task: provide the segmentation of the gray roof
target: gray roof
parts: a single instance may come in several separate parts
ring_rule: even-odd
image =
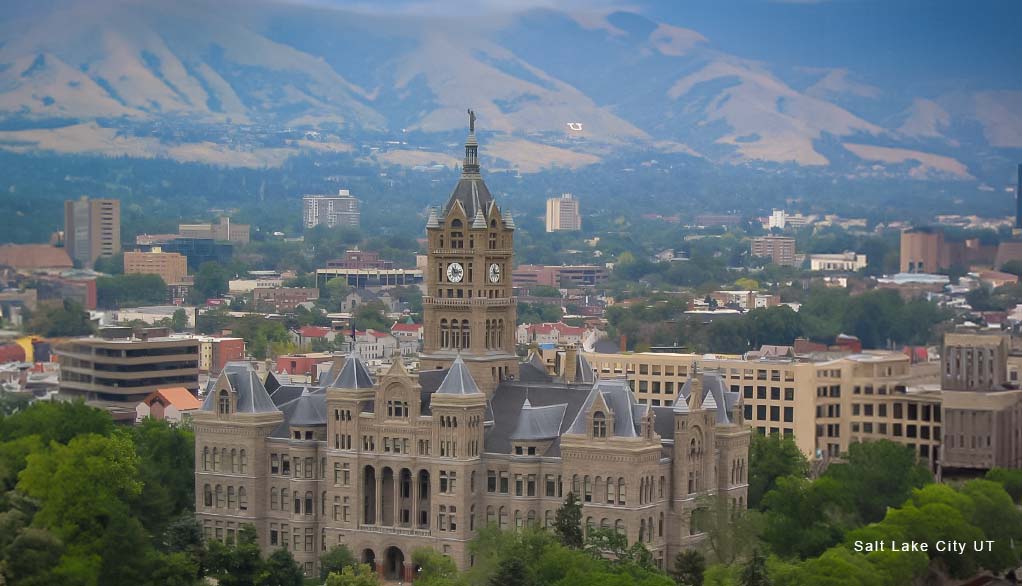
[[[225,378],[236,395],[236,412],[241,413],[253,413],[274,412],[278,410],[266,390],[255,369],[248,362],[229,362],[224,368],[220,376],[209,389],[215,390],[217,383],[221,378]],[[216,411],[216,392],[208,392],[202,407],[203,411]]]
[[[552,377],[548,373],[545,365],[542,359],[533,351],[526,362],[520,364],[519,369],[519,379],[524,382],[539,383],[552,381]]]
[[[731,424],[731,416],[730,411],[739,399],[739,394],[729,390],[719,373],[715,372],[701,372],[697,375],[700,376],[704,392],[702,401],[704,409],[710,409],[716,411],[716,421],[720,424]],[[691,376],[680,389],[681,396],[675,401],[674,408],[675,412],[681,412],[688,411],[688,402],[692,384]]]
[[[564,404],[564,413],[559,426],[558,434],[544,456],[558,457],[560,450],[560,435],[565,433],[591,391],[591,387],[558,383],[546,383],[534,385],[519,381],[503,381],[497,388],[489,402],[491,412],[487,416],[488,421],[493,421],[486,431],[484,447],[485,452],[508,454],[512,452],[512,436],[519,427],[519,420],[525,414],[529,418],[528,409],[522,409],[527,396],[532,409]]]
[[[559,438],[567,403],[533,407],[527,397],[521,409],[517,424],[510,436],[511,440],[544,440]]]
[[[311,426],[326,425],[327,421],[325,401],[325,394],[313,394],[307,386],[300,397],[295,400],[295,408],[288,418],[289,425],[294,426]]]
[[[586,434],[588,430],[588,412],[599,396],[604,402],[612,413],[614,418],[613,436],[620,437],[638,437],[638,433],[633,416],[632,405],[637,403],[626,379],[605,379],[597,382],[592,388],[583,405],[576,415],[568,433],[579,434]]]
[[[345,389],[361,389],[372,388],[374,384],[373,378],[356,353],[353,353],[349,355],[335,380],[329,382],[330,387]]]
[[[576,353],[575,366],[575,375],[574,380],[569,382],[582,383],[595,383],[596,377],[593,369],[591,365],[581,352]]]
[[[460,354],[455,359],[442,382],[435,392],[441,394],[469,395],[482,394],[471,375]]]
[[[606,339],[596,341],[593,347],[593,351],[597,353],[612,354],[619,353],[620,349],[619,344],[613,341]]]

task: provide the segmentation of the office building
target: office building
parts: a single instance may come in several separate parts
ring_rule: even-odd
[[[336,195],[303,195],[303,219],[305,228],[311,228],[322,225],[330,228],[339,227],[359,227],[360,221],[359,200],[350,195],[349,190],[341,188]]]
[[[795,247],[795,239],[791,237],[779,236],[765,236],[753,238],[751,246],[751,252],[752,256],[769,258],[773,264],[784,266],[796,266],[797,262]]]
[[[57,345],[55,352],[60,365],[60,394],[92,400],[119,402],[138,402],[157,389],[164,387],[184,387],[194,394],[198,391],[199,342],[192,337],[165,335],[165,329],[153,328],[162,335],[135,335],[130,328],[115,328],[123,337],[110,338],[94,337],[73,339]]]
[[[315,386],[273,384],[272,395],[247,363],[231,364],[210,384],[204,405],[194,416],[196,517],[207,539],[234,541],[242,524],[253,524],[264,552],[286,546],[308,576],[318,574],[321,553],[336,544],[346,544],[360,561],[371,564],[385,580],[411,582],[416,575],[411,552],[425,546],[450,557],[461,570],[473,564],[468,543],[489,523],[504,529],[550,526],[569,492],[580,497],[584,527],[614,529],[631,543],[644,543],[657,567],[666,568],[680,551],[699,545],[704,540],[691,521],[702,500],[716,495],[740,510],[747,505],[749,430],[744,424],[741,394],[730,391],[713,372],[697,376],[680,389],[675,406],[656,408],[638,403],[624,379],[596,380],[586,359],[573,350],[556,378],[531,361],[519,364],[512,351],[515,305],[506,274],[513,261],[511,216],[501,213],[480,178],[472,117],[463,174],[442,216],[432,212],[427,225],[430,254],[424,310],[424,355],[419,373],[409,373],[399,358],[376,380],[357,355],[337,359]]]
[[[120,201],[116,199],[93,199],[83,196],[79,200],[65,200],[65,248],[72,259],[84,267],[91,267],[97,258],[113,256],[121,251]]]
[[[163,238],[144,244],[137,244],[137,249],[142,252],[160,251],[164,253],[177,253],[186,257],[188,268],[194,272],[205,262],[213,262],[221,264],[226,264],[230,262],[233,256],[233,244],[229,242],[223,242],[208,238],[192,238],[173,235],[169,238]]]
[[[229,217],[220,216],[215,223],[179,224],[178,236],[188,238],[194,238],[211,239],[230,242],[237,244],[247,244],[250,240],[250,225],[235,223]]]
[[[599,286],[606,282],[609,277],[609,271],[603,265],[567,265],[563,266],[549,265],[521,265],[512,272],[513,287],[527,289],[531,286],[539,285],[560,288],[578,288]]]
[[[253,304],[258,310],[271,312],[294,311],[300,304],[316,301],[319,297],[319,289],[314,287],[278,287],[266,288],[258,287],[252,290]]]
[[[938,379],[937,364],[913,365],[909,356],[898,352],[867,351],[862,353],[821,354],[814,356],[796,356],[790,352],[763,352],[761,359],[739,356],[665,353],[585,354],[598,378],[626,376],[638,402],[656,407],[673,405],[678,391],[689,379],[693,370],[717,373],[730,390],[743,396],[744,419],[760,433],[790,436],[808,458],[834,457],[847,451],[850,442],[884,438],[910,445],[934,470],[939,456],[940,430],[940,393],[909,390],[910,386],[935,383]]]
[[[831,254],[814,254],[810,255],[810,269],[813,271],[819,271],[828,272],[832,271],[843,272],[854,272],[866,268],[867,264],[867,256],[853,252],[847,251],[843,253]]]
[[[160,276],[166,284],[183,282],[188,273],[187,258],[179,253],[163,252],[161,248],[157,247],[150,252],[127,251],[123,255],[124,274],[152,274]]]
[[[570,193],[564,193],[561,197],[547,199],[546,206],[546,232],[567,231],[577,231],[581,230],[581,220],[579,204],[578,200]]]

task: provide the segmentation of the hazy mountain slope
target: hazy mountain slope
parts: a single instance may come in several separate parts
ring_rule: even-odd
[[[412,165],[449,160],[451,143],[464,129],[466,107],[474,107],[495,148],[485,154],[525,172],[556,166],[575,167],[597,163],[609,154],[646,151],[689,154],[724,164],[768,164],[844,175],[887,174],[904,177],[972,180],[1022,150],[1022,92],[1014,88],[964,84],[952,92],[923,92],[871,80],[868,73],[840,67],[784,66],[719,50],[710,34],[629,11],[572,12],[544,9],[508,14],[431,17],[385,10],[355,12],[286,2],[242,3],[51,0],[15,10],[0,26],[0,142],[2,148],[90,151],[195,159],[210,153],[225,164],[277,164],[288,152],[349,150],[354,143],[412,142],[392,149],[408,153],[373,153],[371,161]],[[52,128],[78,123],[71,131]]]

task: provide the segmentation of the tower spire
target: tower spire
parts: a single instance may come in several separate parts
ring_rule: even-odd
[[[468,109],[469,121],[469,133],[465,145],[465,156],[462,169],[462,177],[470,178],[476,178],[480,176],[480,167],[478,159],[478,143],[475,136],[475,127],[476,115],[473,109]]]

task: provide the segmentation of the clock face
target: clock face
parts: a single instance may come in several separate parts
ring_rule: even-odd
[[[489,266],[488,277],[491,283],[497,283],[500,281],[501,273],[501,269],[499,265],[494,263]]]
[[[460,263],[455,262],[448,265],[446,273],[448,280],[453,283],[459,283],[462,281],[464,274],[464,269]]]

